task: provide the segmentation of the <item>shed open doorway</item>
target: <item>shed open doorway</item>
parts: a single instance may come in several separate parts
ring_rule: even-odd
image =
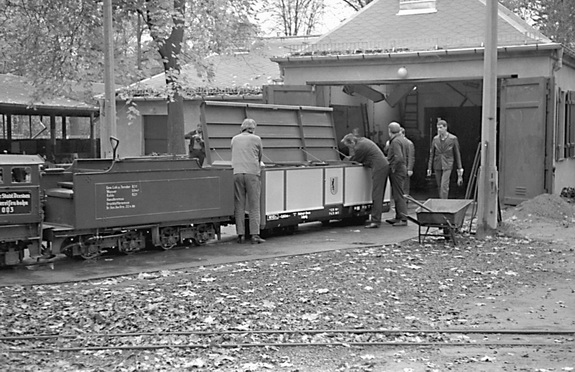
[[[436,126],[438,118],[446,120],[448,124],[448,128],[449,132],[457,136],[459,141],[463,168],[464,168],[464,183],[461,187],[456,185],[456,173],[452,171],[452,175],[449,198],[461,198],[465,197],[466,188],[470,178],[476,154],[477,147],[481,140],[481,131],[482,109],[481,105],[472,107],[438,107],[426,108],[424,112],[425,122],[425,132],[422,138],[416,145],[416,160],[414,170],[414,174],[411,181],[412,189],[420,194],[421,199],[430,198],[438,198],[438,193],[434,176],[430,178],[425,177],[429,158],[430,145],[433,138],[437,133]]]

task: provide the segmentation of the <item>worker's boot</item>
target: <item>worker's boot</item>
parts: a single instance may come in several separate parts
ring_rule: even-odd
[[[251,239],[251,243],[254,244],[258,244],[263,243],[266,241],[263,239],[258,235],[252,235]]]

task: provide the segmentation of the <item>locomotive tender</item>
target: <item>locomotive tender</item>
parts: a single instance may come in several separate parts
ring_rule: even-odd
[[[359,164],[340,161],[337,142],[331,116],[332,110],[327,108],[219,102],[203,102],[201,109],[201,121],[206,149],[206,159],[202,168],[196,160],[180,156],[156,156],[120,159],[77,159],[69,166],[58,168],[44,168],[42,157],[30,155],[0,155],[0,266],[19,264],[27,254],[32,258],[65,253],[69,257],[93,258],[111,249],[128,254],[152,246],[165,249],[186,244],[200,245],[211,239],[221,238],[221,226],[234,223],[233,180],[230,145],[231,138],[239,132],[240,123],[247,117],[254,118],[258,124],[257,133],[263,140],[265,167],[262,172],[261,226],[264,234],[279,229],[293,230],[302,222],[341,220],[362,224],[369,216],[371,205],[371,178],[368,170]],[[389,202],[389,186],[385,201]]]

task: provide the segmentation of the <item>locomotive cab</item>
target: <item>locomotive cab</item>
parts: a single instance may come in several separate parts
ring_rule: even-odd
[[[0,154],[0,266],[15,265],[22,261],[28,250],[28,255],[33,258],[41,255],[42,219],[41,193],[40,184],[41,171],[44,161],[39,155],[24,155]]]

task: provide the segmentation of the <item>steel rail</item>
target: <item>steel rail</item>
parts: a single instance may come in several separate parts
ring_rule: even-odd
[[[575,344],[528,342],[492,342],[470,343],[434,342],[327,342],[305,343],[299,343],[241,343],[219,344],[160,344],[113,346],[66,347],[42,348],[10,349],[4,349],[3,352],[14,353],[55,352],[101,351],[102,350],[143,350],[164,349],[168,348],[175,349],[197,349],[220,348],[237,348],[260,347],[326,347],[341,346],[345,347],[356,346],[377,346],[400,347],[496,347],[554,347],[575,348]]]
[[[159,336],[177,336],[200,335],[223,335],[246,334],[318,334],[325,333],[330,334],[339,333],[362,334],[374,333],[383,334],[436,334],[440,333],[451,334],[500,334],[523,335],[575,335],[575,330],[539,330],[535,329],[531,330],[521,330],[505,329],[501,330],[487,329],[440,329],[434,330],[396,329],[392,330],[388,329],[305,329],[301,330],[237,330],[215,331],[182,331],[119,333],[67,334],[40,335],[36,334],[20,336],[0,336],[0,341],[14,341],[38,339],[36,340],[48,339],[69,338],[90,337],[95,338],[118,337]]]

